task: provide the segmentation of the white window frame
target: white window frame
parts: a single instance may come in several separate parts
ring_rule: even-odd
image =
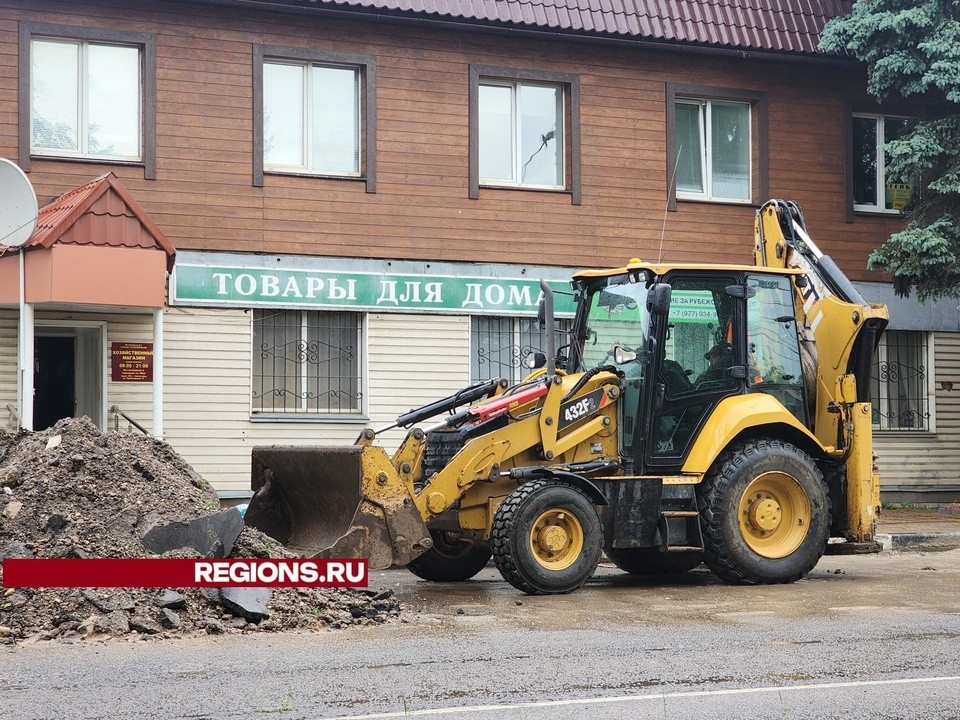
[[[744,204],[752,204],[754,191],[753,150],[754,135],[753,124],[754,120],[752,103],[738,100],[684,97],[677,97],[675,101],[677,105],[682,104],[698,106],[700,110],[701,140],[700,146],[701,176],[704,193],[698,193],[676,189],[676,199],[681,200],[692,200]],[[714,102],[747,106],[747,126],[750,134],[747,139],[748,151],[747,165],[748,173],[748,198],[732,198],[714,195],[712,189],[712,139],[712,106]],[[678,149],[680,140],[676,138],[675,142]]]
[[[305,68],[302,77],[302,127],[301,150],[305,163],[298,165],[276,164],[267,162],[265,151],[265,122],[263,130],[264,135],[262,139],[263,169],[265,173],[292,174],[302,174],[323,177],[333,177],[356,178],[362,177],[364,121],[362,109],[362,101],[364,77],[363,67],[358,65],[295,60],[279,57],[266,56],[263,60],[264,69],[267,65],[283,65]],[[313,87],[311,80],[313,67],[348,69],[356,71],[355,101],[357,117],[356,136],[357,146],[359,150],[355,170],[350,172],[332,172],[310,167],[314,140],[312,129]]]
[[[910,120],[907,116],[891,114],[863,113],[854,112],[851,117],[857,119],[871,119],[875,121],[877,139],[875,153],[877,200],[877,205],[853,203],[854,211],[896,215],[902,215],[902,211],[894,208],[886,209],[886,161],[884,147],[886,143],[884,120],[889,119],[895,119]]]
[[[101,160],[107,162],[142,162],[144,157],[144,50],[142,46],[135,43],[112,42],[77,39],[69,37],[51,36],[38,33],[30,37],[30,56],[32,64],[34,42],[57,43],[78,46],[78,102],[77,113],[79,150],[39,147],[34,144],[34,94],[33,79],[31,74],[29,123],[30,129],[30,154],[39,157],[75,158],[89,160]],[[88,116],[89,100],[89,79],[88,54],[90,45],[124,48],[132,48],[137,50],[139,63],[138,84],[138,112],[137,135],[138,154],[134,156],[130,155],[108,155],[92,153],[87,150],[89,139],[89,120]]]
[[[890,425],[889,420],[885,417],[883,405],[881,405],[879,415],[879,422],[872,425],[873,429],[884,433],[895,434],[936,434],[936,423],[935,400],[936,396],[935,341],[935,333],[922,331],[905,331],[924,334],[925,344],[925,361],[927,370],[925,380],[928,419],[925,428],[903,428]],[[877,349],[877,361],[880,366],[887,362],[887,335],[883,334]],[[878,379],[882,391],[883,381]],[[882,402],[878,397],[877,402]]]
[[[359,409],[340,413],[321,410],[311,410],[306,408],[308,398],[301,398],[299,409],[282,411],[278,410],[259,410],[255,408],[252,390],[255,381],[256,354],[259,350],[255,345],[255,314],[253,310],[250,313],[250,371],[249,416],[252,422],[356,422],[361,423],[369,420],[369,385],[368,360],[370,352],[369,343],[369,315],[365,313],[353,313],[359,316],[357,325],[358,339],[357,345],[358,351],[357,366],[360,400]],[[294,310],[300,313],[300,338],[302,342],[307,336],[307,313],[340,312],[347,313],[351,311],[338,310],[328,311],[312,309],[261,307],[253,309],[266,311]],[[300,380],[302,388],[307,386],[307,367],[305,363],[300,363]]]
[[[568,89],[563,83],[534,81],[493,79],[481,77],[478,84],[480,88],[487,86],[511,88],[511,155],[513,162],[513,181],[496,178],[486,178],[481,175],[478,176],[480,185],[488,187],[523,188],[550,190],[562,190],[566,188],[567,141],[566,122],[568,99]],[[520,178],[522,174],[523,160],[520,155],[518,139],[521,135],[521,112],[518,89],[525,86],[557,89],[561,90],[561,101],[559,110],[560,132],[554,136],[560,155],[560,171],[559,185],[546,185],[522,182]],[[478,117],[483,109],[477,107]],[[482,154],[482,147],[477,150]]]

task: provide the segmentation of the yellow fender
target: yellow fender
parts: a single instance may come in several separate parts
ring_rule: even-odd
[[[824,447],[812,433],[804,426],[773,396],[761,393],[754,393],[726,398],[719,403],[698,435],[697,439],[682,469],[682,473],[703,476],[709,469],[719,454],[744,430],[778,424],[788,426],[805,436],[825,454],[831,454],[835,449]]]

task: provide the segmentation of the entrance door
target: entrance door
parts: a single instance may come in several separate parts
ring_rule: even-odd
[[[76,405],[76,337],[38,336],[35,340],[34,413],[34,430],[46,430],[61,419],[74,416]]]
[[[33,427],[37,430],[48,428],[64,417],[88,416],[102,431],[105,423],[103,342],[105,324],[89,322],[73,326],[55,325],[48,321],[40,321],[37,326],[35,342],[34,409]]]

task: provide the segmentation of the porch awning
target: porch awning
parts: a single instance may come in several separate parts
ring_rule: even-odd
[[[83,305],[163,308],[165,301],[166,274],[173,267],[175,248],[112,172],[63,195],[39,211],[37,229],[23,247],[25,254],[25,298],[27,303],[38,305]],[[0,306],[16,307],[19,301],[18,251],[0,246]]]

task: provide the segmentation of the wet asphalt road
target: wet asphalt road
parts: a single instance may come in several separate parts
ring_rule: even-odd
[[[261,718],[427,717],[441,719],[581,720],[600,718],[960,718],[960,550],[941,553],[885,553],[879,556],[825,558],[807,580],[790,586],[747,588],[721,585],[703,568],[679,579],[635,579],[606,567],[582,590],[569,596],[529,597],[518,594],[490,567],[474,581],[456,586],[428,584],[399,569],[373,575],[371,585],[395,587],[408,611],[409,623],[309,634],[256,635],[149,642],[46,644],[0,650],[0,718]]]

